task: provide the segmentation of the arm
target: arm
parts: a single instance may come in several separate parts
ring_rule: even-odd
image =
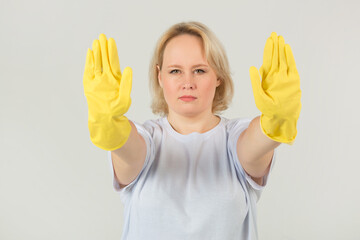
[[[269,169],[271,161],[275,148],[279,146],[281,143],[272,140],[262,133],[260,126],[260,115],[252,120],[247,129],[243,131],[239,137],[237,144],[237,155],[240,162],[244,169],[258,184],[262,185],[262,179],[267,173]]]
[[[121,148],[111,151],[112,162],[116,178],[120,184],[121,189],[130,183],[137,177],[141,170],[145,161],[146,155],[146,145],[145,141],[142,136],[138,133],[136,127],[130,120],[131,130],[130,135],[127,141]]]
[[[254,118],[247,129],[240,135],[237,145],[238,157],[240,162],[245,170],[255,181],[261,185],[263,176],[265,176],[269,169],[274,150],[281,143],[292,145],[297,134],[296,127],[301,108],[301,101],[300,78],[296,68],[295,60],[289,45],[285,43],[284,38],[273,32],[266,42],[264,51],[263,64],[259,71],[254,67],[250,67],[250,75],[256,106],[262,112],[261,116]]]
[[[93,50],[88,49],[86,60],[83,82],[84,86],[84,91],[88,104],[88,124],[91,141],[98,147],[107,151],[111,151],[112,162],[115,175],[122,188],[133,180],[137,176],[141,169],[145,160],[146,154],[146,145],[144,140],[138,133],[135,125],[124,116],[130,107],[131,101],[130,97],[132,82],[132,70],[129,66],[121,73],[118,55],[115,40],[111,38],[108,41],[105,34],[100,34],[99,39],[93,40]]]

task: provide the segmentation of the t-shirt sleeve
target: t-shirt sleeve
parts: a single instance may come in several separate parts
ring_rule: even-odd
[[[268,179],[274,165],[275,161],[276,152],[276,148],[274,149],[274,153],[271,161],[269,170],[263,178],[263,183],[264,184],[260,185],[253,180],[250,175],[247,174],[240,163],[237,153],[237,141],[241,133],[246,129],[247,129],[252,119],[246,118],[242,118],[240,119],[236,119],[230,120],[228,125],[227,125],[229,137],[228,138],[228,144],[230,156],[234,162],[235,168],[237,172],[243,180],[246,180],[247,184],[250,188],[251,192],[255,194],[256,198],[256,201],[258,201],[261,195],[262,191],[266,186],[268,182]]]
[[[126,197],[124,196],[135,186],[139,179],[147,168],[151,161],[152,153],[153,152],[152,145],[153,147],[152,141],[151,134],[144,126],[133,121],[133,122],[136,127],[139,134],[144,138],[146,145],[147,150],[146,151],[146,158],[142,168],[140,172],[134,180],[126,186],[122,188],[121,188],[119,183],[116,177],[114,169],[112,162],[111,153],[111,151],[108,151],[108,158],[110,169],[112,175],[112,179],[113,187],[116,192],[119,192],[122,197]]]

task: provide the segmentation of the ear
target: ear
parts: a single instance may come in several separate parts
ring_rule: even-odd
[[[160,69],[159,65],[156,65],[158,73],[158,82],[161,88],[162,88],[162,84],[161,79]]]
[[[217,79],[216,87],[220,86],[221,82],[221,80],[222,79],[218,78]]]

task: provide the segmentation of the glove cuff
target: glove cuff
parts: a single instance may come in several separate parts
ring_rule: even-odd
[[[269,138],[274,141],[285,143],[291,145],[294,143],[297,133],[296,124],[297,126],[297,119],[290,119],[278,118],[275,116],[270,117],[263,114],[262,114],[260,118],[260,127],[263,133]]]
[[[125,116],[115,117],[108,117],[110,118],[106,121],[103,120],[98,122],[94,122],[88,121],[88,124],[90,132],[90,138],[94,145],[104,150],[108,151],[112,151],[122,147],[127,141],[130,135],[131,130],[131,126],[128,120]]]

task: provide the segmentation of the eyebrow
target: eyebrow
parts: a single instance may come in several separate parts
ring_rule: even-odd
[[[204,64],[197,64],[192,66],[193,68],[198,67],[208,67],[208,65]],[[176,65],[171,65],[167,66],[168,68],[173,67],[178,68],[182,68],[182,66],[180,65],[178,65],[174,64]]]

